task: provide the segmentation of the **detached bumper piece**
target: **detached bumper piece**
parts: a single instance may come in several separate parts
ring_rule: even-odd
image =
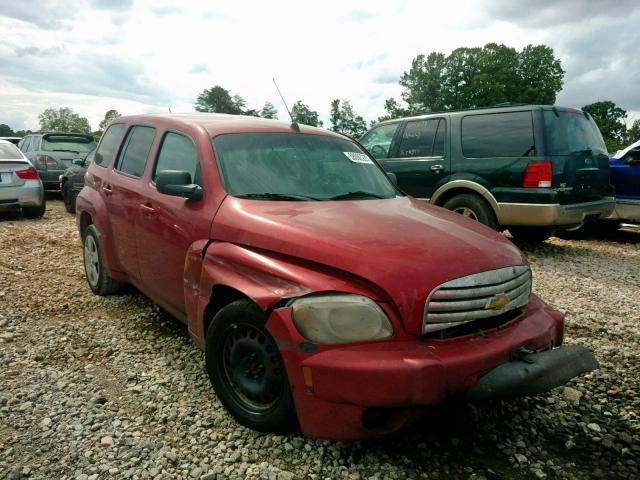
[[[495,368],[479,379],[477,383],[467,391],[468,401],[477,402],[492,399],[505,399],[533,395],[542,393],[564,384],[569,380],[581,374],[595,370],[599,365],[595,357],[586,347],[579,345],[572,345],[558,348],[543,352],[526,355],[521,360],[505,363]]]

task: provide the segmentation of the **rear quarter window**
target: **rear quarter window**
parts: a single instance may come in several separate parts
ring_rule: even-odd
[[[97,150],[95,154],[94,161],[95,164],[105,167],[110,164],[118,147],[124,126],[124,124],[112,124],[104,134]]]
[[[510,112],[470,115],[463,117],[462,122],[462,132],[461,136],[463,153],[466,158],[513,157],[521,157],[535,152],[535,146],[532,115],[530,111]]]

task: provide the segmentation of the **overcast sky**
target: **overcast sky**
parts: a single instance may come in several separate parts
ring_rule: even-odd
[[[550,0],[527,1],[495,0],[424,2],[420,1],[281,1],[91,0],[0,0],[0,121],[15,129],[38,129],[37,115],[46,108],[68,106],[87,118],[95,129],[107,110],[116,109],[122,114],[193,111],[194,99],[204,89],[218,84],[244,97],[250,107],[259,108],[267,101],[274,103],[282,120],[287,115],[270,79],[275,76],[290,106],[299,99],[320,113],[326,124],[332,98],[350,99],[356,111],[369,120],[384,114],[384,99],[400,96],[399,78],[417,54],[438,51],[446,54],[458,47],[482,46],[491,41],[520,49],[529,43],[551,46],[566,72],[565,85],[556,102],[571,107],[609,98],[636,117],[640,111],[640,1]]]

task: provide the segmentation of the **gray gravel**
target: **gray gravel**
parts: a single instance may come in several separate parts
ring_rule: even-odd
[[[203,353],[191,342],[184,327],[135,291],[104,299],[92,295],[85,283],[74,218],[63,211],[61,202],[51,200],[44,220],[0,217],[0,479],[39,478],[81,479],[132,478],[196,479],[249,478],[263,479],[326,478],[362,479],[457,478],[469,479],[640,478],[640,231],[622,231],[610,236],[577,241],[551,240],[537,247],[523,247],[533,265],[535,291],[567,314],[566,342],[587,344],[601,361],[600,369],[546,395],[474,408],[451,404],[434,409],[419,425],[397,435],[374,441],[353,443],[309,440],[297,434],[285,436],[259,434],[238,425],[226,414],[212,391],[203,368]]]

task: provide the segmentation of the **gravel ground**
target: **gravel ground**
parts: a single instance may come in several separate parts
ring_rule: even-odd
[[[338,442],[309,440],[297,434],[282,436],[261,434],[239,426],[227,415],[213,393],[203,367],[203,353],[190,341],[185,328],[136,291],[107,298],[94,297],[85,282],[74,217],[64,212],[61,201],[51,200],[43,220],[0,217],[0,479],[38,478],[59,479],[152,478],[372,479],[447,478],[479,479],[570,478],[640,478],[640,231],[627,231],[581,241],[553,239],[537,247],[524,247],[534,270],[534,291],[567,313],[566,342],[587,344],[600,360],[602,368],[546,395],[474,408],[450,405],[434,409],[419,425],[394,436],[367,442]]]

